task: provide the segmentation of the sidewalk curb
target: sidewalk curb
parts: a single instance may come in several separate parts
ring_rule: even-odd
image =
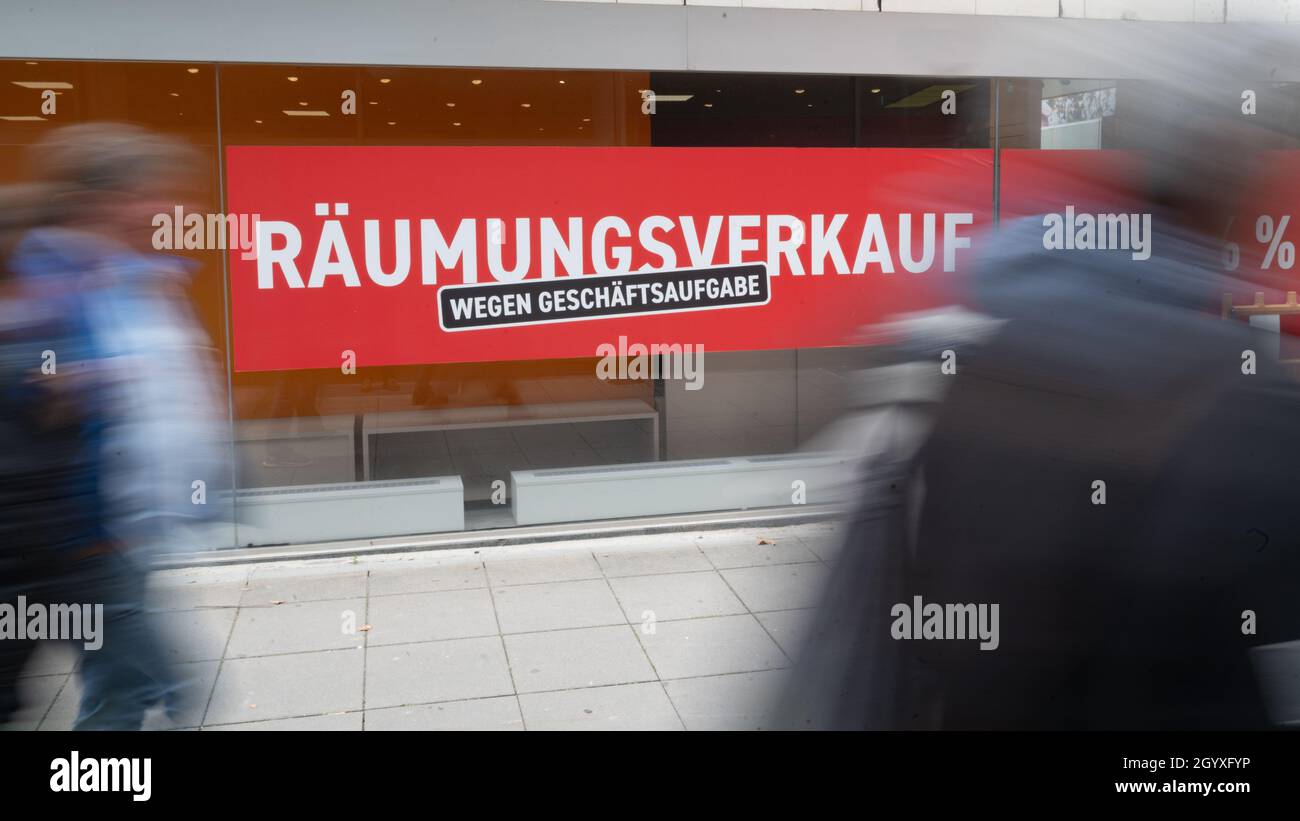
[[[748,527],[802,524],[836,519],[845,513],[845,508],[832,505],[810,506],[799,505],[753,511],[719,512],[565,524],[490,529],[486,530],[379,539],[342,541],[268,547],[222,549],[166,556],[153,563],[154,570],[183,569],[284,561],[340,558],[422,551],[509,546],[550,542]]]

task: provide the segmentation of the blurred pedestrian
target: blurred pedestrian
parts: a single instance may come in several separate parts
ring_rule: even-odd
[[[31,149],[41,209],[10,220],[6,262],[11,310],[34,317],[52,317],[47,325],[26,324],[9,334],[20,338],[12,366],[33,389],[12,399],[32,415],[49,394],[69,405],[77,425],[77,482],[94,477],[93,495],[81,483],[57,488],[71,497],[94,496],[93,536],[78,536],[79,549],[69,556],[52,552],[40,529],[53,524],[54,513],[23,524],[30,550],[43,556],[37,579],[69,600],[104,604],[103,647],[83,654],[80,670],[84,694],[76,726],[81,729],[140,729],[146,709],[158,703],[175,712],[180,686],[167,664],[165,651],[145,608],[147,568],[158,551],[187,547],[182,526],[224,516],[221,489],[229,487],[219,422],[223,409],[207,338],[187,307],[185,265],[152,253],[153,215],[173,212],[194,169],[192,151],[177,142],[125,124],[88,124],[58,129]],[[58,364],[41,372],[31,350],[50,351]]]
[[[1267,710],[1268,703],[1295,703],[1295,693],[1265,694],[1252,664],[1252,650],[1300,640],[1300,512],[1290,480],[1300,460],[1300,390],[1273,356],[1263,331],[1218,316],[1224,293],[1248,294],[1256,287],[1223,274],[1218,234],[1237,208],[1258,154],[1215,106],[1231,111],[1234,95],[1189,99],[1180,89],[1158,88],[1125,125],[1128,147],[1148,150],[1142,206],[1155,226],[1149,260],[1120,249],[1046,251],[1043,215],[1004,224],[972,274],[972,308],[1004,322],[988,342],[957,348],[957,367],[929,437],[914,462],[882,467],[860,506],[829,592],[800,655],[780,711],[781,727],[986,729],[1253,728],[1286,719]],[[966,607],[996,609],[994,641],[982,642],[952,618]],[[901,511],[913,502],[921,507],[914,525]]]

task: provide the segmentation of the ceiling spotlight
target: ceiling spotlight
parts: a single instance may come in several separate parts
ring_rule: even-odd
[[[591,120],[590,116],[585,118],[583,118],[583,122],[590,122]]]
[[[532,104],[528,103],[521,103],[521,107],[526,108],[530,108]]]
[[[170,92],[169,95],[173,97],[180,97],[179,93],[175,92]]]
[[[299,78],[296,76],[288,76],[287,79],[291,82],[297,82]]]
[[[474,85],[481,85],[483,81],[480,79],[474,79],[470,81]]]
[[[389,121],[388,120],[387,125],[391,126],[395,126],[397,122],[393,121]]]
[[[870,90],[872,94],[876,94],[880,93],[881,89],[879,88],[873,88]]]
[[[309,103],[306,101],[299,101],[298,105],[306,107]]]
[[[386,84],[391,83],[391,78],[381,78],[380,80],[381,84]]]
[[[802,88],[798,88],[794,90],[796,94],[801,94],[805,93],[806,90]]]
[[[263,122],[263,121],[259,119],[254,121],[257,124],[262,124]]]
[[[32,89],[72,89],[73,85],[67,82],[61,81],[10,81],[15,85],[25,88]]]
[[[566,80],[562,79],[558,80],[559,84],[566,84]]]
[[[712,108],[714,104],[710,103],[705,103],[704,106],[706,108]]]
[[[445,106],[450,107],[454,108],[457,104],[455,102],[447,102]]]
[[[459,127],[462,125],[461,122],[452,122],[453,126]]]
[[[199,71],[199,69],[195,67],[191,67],[187,69],[187,72],[191,74],[197,74]]]

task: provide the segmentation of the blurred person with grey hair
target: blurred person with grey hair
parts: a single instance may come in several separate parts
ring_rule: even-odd
[[[778,726],[790,728],[877,729],[1249,729],[1300,720],[1296,651],[1300,646],[1300,513],[1290,479],[1300,461],[1300,389],[1275,358],[1262,331],[1218,315],[1224,293],[1249,294],[1258,284],[1232,279],[1221,270],[1221,232],[1258,168],[1259,148],[1276,145],[1241,127],[1237,90],[1152,84],[1121,86],[1133,105],[1121,122],[1123,147],[1145,152],[1144,202],[1136,207],[1152,214],[1151,257],[1139,260],[1127,250],[1046,250],[1044,214],[1008,222],[991,238],[969,280],[971,309],[1002,321],[991,339],[955,348],[958,365],[927,439],[913,458],[878,465],[849,528],[849,538],[778,709]],[[953,627],[967,608],[997,608],[990,641]],[[1272,670],[1261,675],[1253,663],[1269,647]],[[1243,369],[1245,352],[1254,352],[1255,370]],[[1290,661],[1276,659],[1278,648],[1291,648]]]
[[[194,164],[192,152],[180,143],[129,125],[87,124],[58,129],[30,149],[37,182],[19,197],[26,205],[7,208],[3,266],[10,274],[6,303],[10,314],[50,315],[55,320],[11,331],[19,358],[9,357],[25,381],[46,386],[81,424],[79,446],[84,467],[73,490],[86,498],[86,478],[94,476],[93,538],[82,535],[79,549],[61,554],[41,542],[41,527],[57,533],[58,498],[43,518],[24,523],[29,556],[39,556],[39,569],[3,581],[8,596],[21,595],[25,586],[39,584],[46,597],[105,605],[101,647],[83,652],[80,670],[84,688],[77,729],[140,729],[147,709],[159,704],[174,712],[182,691],[144,606],[148,564],[160,550],[177,549],[183,525],[226,517],[219,490],[229,486],[221,442],[220,395],[206,337],[189,310],[184,288],[188,274],[182,263],[151,252],[154,214],[171,212]],[[10,686],[30,651],[7,652],[0,646],[0,686]],[[52,351],[58,364],[46,375],[29,353],[35,349]]]
[[[188,260],[154,252],[155,215],[172,213],[187,193],[197,170],[197,155],[185,144],[134,126],[112,123],[94,123],[60,129],[33,149],[34,162],[42,177],[63,191],[56,201],[65,204],[59,225],[30,232],[18,250],[17,268],[29,269],[34,282],[47,271],[91,268],[88,316],[101,353],[98,367],[107,403],[105,491],[116,535],[136,548],[157,553],[190,548],[195,537],[186,526],[230,518],[219,490],[230,486],[220,369],[214,359],[214,347],[192,311],[186,290],[193,269]]]

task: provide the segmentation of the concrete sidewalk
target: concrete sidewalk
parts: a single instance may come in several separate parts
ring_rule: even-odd
[[[165,571],[155,574],[153,601],[176,663],[193,682],[194,702],[177,723],[154,714],[147,728],[220,730],[559,729],[761,729],[840,541],[839,525],[816,523],[782,527],[722,530],[336,559]],[[79,694],[72,651],[44,647],[21,680],[28,707],[10,729],[68,729],[75,716]]]

